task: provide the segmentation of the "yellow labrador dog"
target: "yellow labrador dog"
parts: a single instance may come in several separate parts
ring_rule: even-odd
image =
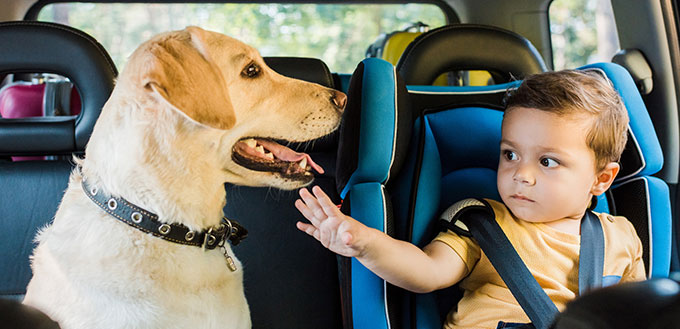
[[[318,85],[284,77],[267,67],[255,49],[227,36],[195,27],[162,34],[143,44],[133,53],[110,98],[104,107],[86,149],[86,156],[71,175],[69,184],[52,225],[40,231],[32,260],[33,277],[28,286],[24,303],[35,306],[60,323],[63,329],[86,328],[251,328],[251,321],[243,289],[241,263],[234,258],[228,241],[238,229],[223,219],[222,209],[225,204],[224,182],[253,186],[270,186],[288,189],[304,186],[313,180],[312,170],[323,171],[307,154],[295,152],[275,141],[305,141],[329,134],[338,127],[346,99],[344,94]]]

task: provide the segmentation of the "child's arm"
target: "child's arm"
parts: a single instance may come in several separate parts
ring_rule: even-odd
[[[312,190],[314,195],[304,188],[300,190],[301,200],[296,200],[295,206],[310,222],[310,224],[298,222],[297,227],[321,242],[323,246],[338,254],[348,257],[356,257],[362,264],[382,278],[395,285],[414,292],[424,293],[450,286],[461,280],[466,275],[466,265],[457,253],[444,243],[435,241],[421,249],[410,243],[392,238],[382,232],[366,226],[352,218],[343,214],[319,187],[315,186]]]

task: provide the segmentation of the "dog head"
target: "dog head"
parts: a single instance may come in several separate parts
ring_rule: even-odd
[[[163,149],[180,161],[186,161],[186,171],[213,160],[215,168],[221,172],[224,181],[242,185],[275,187],[291,189],[309,184],[313,179],[312,170],[324,172],[307,154],[296,152],[281,144],[307,141],[329,134],[338,127],[346,99],[343,93],[311,83],[282,76],[267,66],[257,50],[231,37],[196,27],[189,27],[184,30],[162,34],[141,45],[132,55],[118,82],[117,88],[126,85],[126,94],[134,93],[144,99],[141,106],[156,115],[157,125],[168,125],[172,127],[157,133],[175,141]]]

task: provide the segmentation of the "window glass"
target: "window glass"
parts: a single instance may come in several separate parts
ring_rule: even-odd
[[[139,44],[160,32],[182,29],[190,24],[229,35],[256,47],[263,56],[295,56],[321,58],[333,72],[351,73],[365,56],[366,49],[380,34],[402,29],[420,21],[433,28],[446,24],[446,19],[442,10],[435,5],[426,3],[398,5],[356,4],[352,5],[334,4],[180,4],[62,3],[46,5],[40,12],[38,19],[72,26],[91,34],[107,49],[119,69],[123,67],[125,60]]]
[[[550,4],[549,15],[553,56],[553,62],[555,70],[574,68],[590,63],[599,62],[608,62],[620,48],[612,9],[610,0],[555,0]]]

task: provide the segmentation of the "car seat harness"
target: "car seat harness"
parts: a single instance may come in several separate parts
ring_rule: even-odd
[[[532,322],[515,328],[529,328],[548,329],[559,312],[555,305],[538,283],[524,263],[496,220],[495,214],[492,207],[483,199],[465,199],[449,207],[441,216],[440,223],[444,229],[448,229],[460,235],[474,238],[520,305]],[[601,287],[604,263],[604,236],[600,220],[591,210],[587,209],[580,223],[581,240],[579,254],[579,267],[578,271],[579,287],[579,296],[592,289]]]
[[[117,219],[141,231],[170,242],[199,247],[210,250],[220,247],[224,254],[227,266],[233,273],[237,268],[224,243],[229,240],[234,247],[247,237],[247,230],[236,221],[223,217],[219,225],[200,231],[194,231],[181,224],[174,224],[160,222],[157,215],[138,206],[120,197],[114,197],[99,187],[89,185],[83,177],[82,187],[86,195],[103,210]]]

